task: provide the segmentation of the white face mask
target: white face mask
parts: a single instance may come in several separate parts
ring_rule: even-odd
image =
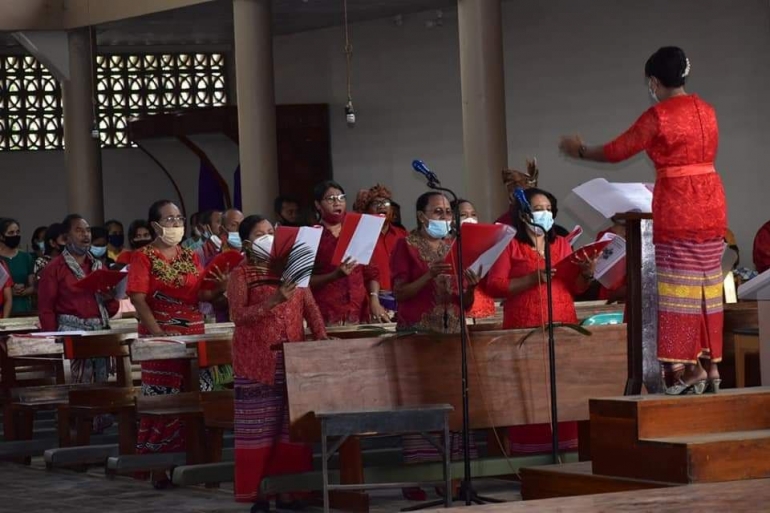
[[[209,239],[213,245],[214,245],[217,250],[220,250],[222,246],[222,242],[219,236],[212,234]]]
[[[651,79],[648,83],[648,91],[651,98],[654,103],[658,103],[659,99],[653,89],[652,83]]]
[[[476,218],[468,217],[461,220],[461,224],[469,223],[472,224],[478,224],[478,220]]]
[[[271,253],[274,241],[274,235],[266,234],[255,239],[252,243],[252,251],[259,256],[270,255]]]

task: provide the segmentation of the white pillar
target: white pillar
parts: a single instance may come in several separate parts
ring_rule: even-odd
[[[491,223],[507,206],[507,195],[501,180],[501,170],[507,166],[507,145],[501,0],[458,0],[460,61],[462,100],[466,198],[474,203],[482,218]]]
[[[278,193],[278,170],[272,36],[271,0],[234,0],[234,28],[239,136],[239,146],[243,211],[246,215],[257,214],[267,215],[271,213],[273,200]]]
[[[68,39],[70,58],[70,79],[62,83],[63,96],[65,156],[66,161],[68,209],[69,213],[78,213],[86,218],[92,226],[104,223],[104,197],[100,147],[98,139],[94,139],[91,133],[95,123],[94,116],[93,95],[94,87],[93,78],[95,44],[90,28],[82,28],[70,31]]]

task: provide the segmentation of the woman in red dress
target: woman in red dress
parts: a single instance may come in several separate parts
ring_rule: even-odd
[[[259,494],[260,483],[265,476],[312,471],[312,447],[289,441],[289,418],[283,352],[280,344],[305,340],[304,320],[317,340],[327,338],[322,316],[309,290],[287,282],[279,286],[271,282],[259,284],[259,280],[267,278],[258,267],[260,254],[270,254],[273,241],[273,229],[270,222],[260,216],[248,216],[241,224],[238,230],[248,259],[234,270],[228,284],[228,295],[231,318],[235,325],[233,340],[233,359],[235,374],[235,493],[236,501],[256,503],[251,511],[269,511],[269,500]],[[275,506],[279,509],[294,509],[297,505],[291,496],[280,495]]]
[[[397,242],[391,261],[391,272],[396,300],[399,306],[397,330],[404,331],[415,329],[439,333],[460,333],[461,311],[456,277],[452,275],[453,267],[445,261],[452,245],[449,236],[453,215],[449,202],[445,196],[438,192],[428,192],[418,198],[416,208],[419,227],[407,237]],[[403,436],[404,462],[417,463],[441,459],[435,447],[419,435]],[[466,288],[462,291],[466,309],[471,308],[474,300],[474,293],[479,280],[473,272],[469,271],[465,274]],[[451,432],[452,457],[458,460],[462,455],[463,449],[461,433]],[[405,497],[411,500],[426,500],[425,492],[418,488],[405,488],[403,492]],[[472,457],[476,456],[476,448],[471,446]]]
[[[495,315],[496,309],[494,299],[486,293],[487,281],[485,277],[480,283],[475,292],[473,306],[468,312],[468,317],[475,319],[489,318]],[[474,206],[470,201],[464,199],[460,199],[456,202],[451,202],[452,209],[459,208],[460,224],[471,223],[475,224],[479,222],[478,215]]]
[[[727,226],[726,203],[722,182],[714,167],[718,143],[717,119],[713,107],[696,95],[685,93],[684,85],[690,72],[690,61],[678,47],[662,47],[647,60],[645,70],[649,91],[656,104],[643,113],[630,129],[605,146],[587,147],[578,136],[564,137],[560,144],[561,150],[571,157],[597,161],[621,162],[644,150],[656,166],[656,181],[652,208],[658,288],[658,337],[657,356],[671,376],[675,364],[685,364],[685,372],[678,382],[666,390],[666,394],[717,392],[721,382],[717,365],[722,356],[723,309],[721,260]]]
[[[379,271],[375,265],[362,266],[351,260],[347,260],[336,266],[331,263],[345,216],[346,208],[346,196],[342,187],[334,181],[325,181],[316,186],[314,193],[316,208],[320,214],[323,231],[317,254],[315,269],[310,284],[313,294],[327,326],[335,325],[354,324],[371,321],[378,322],[389,322],[389,317],[379,301]]]
[[[219,289],[212,291],[200,291],[200,279],[203,270],[195,253],[179,246],[184,234],[185,218],[175,204],[167,200],[161,200],[151,206],[148,219],[157,237],[152,243],[133,253],[128,275],[127,291],[139,317],[139,335],[144,336],[192,335],[205,333],[203,317],[198,308],[199,300],[211,300],[214,295],[219,294],[226,280],[219,276]],[[138,431],[137,450],[138,454],[184,451],[183,423],[178,419],[155,421],[142,417]],[[142,363],[142,395],[158,395],[179,393],[185,386],[183,379],[184,370],[188,363],[184,360],[161,360]],[[157,472],[152,475],[153,484],[159,489],[171,484],[164,472]]]
[[[514,239],[490,270],[488,277],[488,290],[493,297],[505,298],[503,324],[503,329],[517,329],[541,327],[548,323],[544,250],[546,236],[550,242],[552,261],[557,262],[573,253],[571,247],[564,237],[555,234],[554,221],[558,211],[556,197],[542,189],[530,188],[523,191],[532,208],[534,223],[547,229],[547,233],[526,223],[518,216],[514,221],[517,232]],[[574,283],[568,283],[555,276],[552,282],[553,304],[553,322],[578,323],[574,304],[574,295],[585,291],[592,281],[595,260],[580,262],[581,270]],[[511,427],[509,433],[511,454],[530,454],[550,451],[552,446],[550,424],[534,424]],[[559,446],[561,450],[575,449],[577,445],[577,422],[561,422],[559,426]]]

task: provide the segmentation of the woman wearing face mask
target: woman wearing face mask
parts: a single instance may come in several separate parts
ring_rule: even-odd
[[[456,278],[451,264],[445,262],[452,245],[450,235],[452,212],[448,199],[440,192],[427,192],[419,197],[416,204],[418,228],[396,244],[391,261],[391,273],[396,301],[399,305],[397,330],[405,331],[414,329],[439,333],[460,333],[460,302]],[[420,435],[403,436],[404,460],[407,464],[439,460],[439,455],[435,448]],[[478,277],[469,270],[465,274],[464,303],[466,309],[472,308]],[[462,457],[462,434],[452,432],[452,457],[456,459]],[[425,492],[418,488],[404,488],[403,493],[408,500],[426,500]]]
[[[494,299],[487,294],[486,289],[486,278],[484,278],[476,289],[475,293],[473,306],[468,312],[468,317],[475,319],[480,319],[494,317],[496,310]],[[460,224],[470,223],[475,224],[479,223],[477,213],[474,206],[470,201],[464,199],[460,199],[456,202],[452,202],[452,209],[459,208]]]
[[[669,382],[673,381],[678,366],[685,365],[684,375],[666,390],[666,394],[717,392],[721,382],[717,365],[722,357],[723,318],[721,261],[724,237],[727,229],[726,202],[722,182],[714,167],[718,143],[717,118],[713,107],[696,95],[687,93],[683,87],[690,73],[690,61],[679,47],[663,47],[653,54],[644,65],[649,91],[656,104],[645,112],[628,131],[606,145],[587,147],[578,136],[564,137],[559,147],[568,156],[596,161],[621,162],[644,150],[655,164],[657,177],[652,208],[658,288],[658,359],[663,363]]]
[[[20,224],[15,219],[6,218],[0,220],[0,256],[9,270],[14,284],[13,289],[13,300],[12,315],[20,316],[32,312],[32,298],[35,292],[34,256],[30,254],[19,250],[21,238]]]
[[[199,284],[203,270],[194,252],[180,247],[184,234],[184,217],[177,206],[171,201],[161,200],[152,205],[149,211],[148,221],[156,236],[152,243],[133,253],[129,269],[127,291],[139,317],[139,334],[143,336],[185,335],[204,334],[203,316],[198,309],[198,301],[211,299],[224,292],[225,277],[218,276],[218,285],[213,291],[202,291]],[[184,431],[179,419],[153,421],[143,417],[139,426],[137,453],[142,454],[184,450]],[[167,360],[142,363],[142,389],[144,395],[158,395],[178,393],[190,385],[183,382],[183,375],[188,363],[184,360]],[[158,488],[166,487],[171,483],[164,472],[154,472],[152,478],[154,485]],[[204,371],[201,371],[201,386],[205,385]]]
[[[110,293],[92,293],[77,286],[78,282],[93,272],[103,268],[103,264],[89,252],[91,244],[91,230],[86,220],[78,215],[69,215],[62,223],[62,229],[66,232],[67,242],[64,251],[49,263],[42,272],[38,290],[38,303],[40,326],[43,331],[92,331],[109,329],[109,319],[118,312],[118,303]],[[77,383],[102,383],[107,381],[110,374],[114,372],[110,367],[108,358],[72,360],[72,382]],[[109,416],[101,416],[94,419],[94,430],[99,431],[111,423]]]
[[[289,442],[288,407],[283,354],[279,344],[305,340],[304,320],[316,339],[326,339],[324,320],[308,288],[298,288],[293,284],[255,284],[264,276],[258,266],[261,262],[260,255],[270,254],[273,242],[273,226],[262,216],[253,215],[244,219],[238,228],[247,260],[233,270],[228,286],[230,314],[235,326],[233,337],[233,360],[235,372],[235,496],[237,501],[255,503],[252,511],[269,511],[269,503],[266,497],[260,496],[259,490],[262,479],[278,471],[282,473],[300,473],[312,470],[312,447]],[[296,503],[293,496],[280,494],[276,505],[278,509],[295,509]],[[260,427],[258,433],[253,427],[256,422]]]
[[[517,232],[514,239],[490,270],[488,277],[488,290],[493,296],[505,299],[503,329],[516,329],[542,327],[548,322],[547,305],[547,293],[544,258],[546,236],[550,242],[552,261],[557,262],[573,253],[571,247],[564,237],[556,235],[554,228],[554,220],[558,211],[556,198],[548,192],[534,188],[525,190],[525,195],[532,208],[533,223],[547,229],[546,233],[518,217],[513,221]],[[578,323],[574,304],[574,296],[586,290],[592,281],[596,260],[587,260],[581,264],[581,270],[574,283],[567,283],[555,277],[552,282],[553,304],[553,322]],[[512,427],[509,432],[511,453],[517,455],[549,452],[551,448],[550,424],[538,424]],[[559,446],[563,451],[577,448],[577,424],[573,422],[559,423]]]
[[[379,271],[375,265],[362,266],[351,260],[346,260],[336,267],[331,263],[345,216],[346,208],[346,198],[343,188],[334,181],[326,181],[316,186],[314,193],[316,209],[320,212],[323,230],[317,254],[315,269],[309,285],[327,325],[357,324],[371,320],[377,322],[389,320],[387,314],[379,301]]]
[[[129,249],[124,250],[118,257],[116,261],[118,264],[129,265],[133,252],[142,248],[152,243],[153,239],[152,229],[149,223],[145,220],[141,219],[136,219],[129,225],[128,234]]]
[[[89,250],[90,254],[96,259],[109,266],[110,263],[115,263],[108,260],[108,233],[106,228],[99,226],[91,228],[91,246]]]
[[[39,280],[43,270],[50,262],[54,258],[61,254],[66,245],[66,237],[67,231],[61,223],[54,223],[47,228],[45,235],[45,247],[44,254],[35,260],[34,267],[34,273],[37,280]]]
[[[48,227],[42,226],[35,229],[33,233],[32,238],[30,242],[30,253],[36,258],[43,257],[45,250],[45,233]]]

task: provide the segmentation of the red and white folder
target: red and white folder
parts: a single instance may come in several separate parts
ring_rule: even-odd
[[[586,259],[593,259],[600,255],[605,248],[612,242],[604,239],[599,241],[585,245],[559,261],[554,266],[555,274],[555,278],[562,280],[568,283],[573,283],[581,272],[580,267],[580,261]]]
[[[338,266],[346,259],[350,258],[362,265],[368,265],[370,261],[385,222],[385,217],[366,214],[347,213],[342,227],[331,263]]]
[[[127,277],[125,274],[118,271],[114,271],[105,269],[100,269],[90,273],[84,278],[76,282],[75,286],[80,289],[96,294],[102,292],[106,292],[117,287],[120,282]]]
[[[295,227],[279,226],[275,232],[271,255],[274,257],[281,257],[289,255],[292,250],[301,248],[305,248],[311,252],[313,261],[315,261],[323,229],[316,227]],[[310,276],[300,280],[296,285],[300,288],[305,288],[309,287]]]
[[[501,224],[479,224],[465,223],[460,226],[462,231],[463,259],[464,270],[470,269],[482,279],[487,273],[513,239],[516,233],[515,228]],[[448,255],[446,261],[455,266],[457,258],[455,245]]]
[[[239,251],[229,250],[221,253],[214,258],[208,265],[204,271],[200,287],[204,290],[212,290],[216,288],[217,284],[215,271],[219,273],[227,274],[240,264],[243,261],[244,257]]]

